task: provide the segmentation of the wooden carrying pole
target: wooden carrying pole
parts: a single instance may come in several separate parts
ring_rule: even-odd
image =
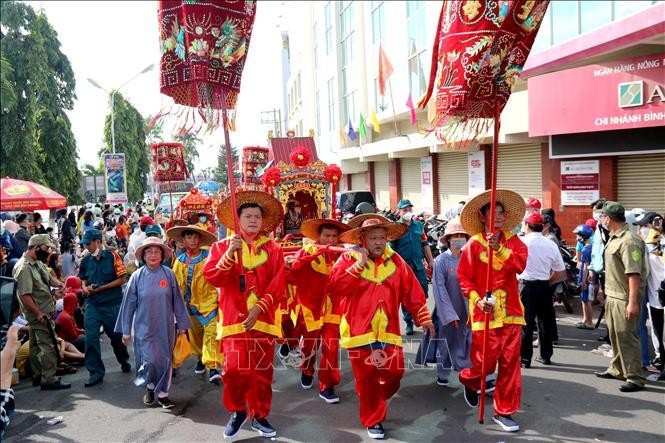
[[[494,127],[492,151],[491,176],[490,211],[489,225],[485,225],[486,231],[496,234],[494,226],[495,220],[496,195],[498,160],[498,141],[500,125],[500,109],[497,101],[494,116]],[[484,413],[486,386],[486,354],[490,322],[490,313],[485,313],[483,335],[482,349],[481,382],[478,419],[479,424],[484,424]],[[490,285],[492,280],[493,264],[493,260],[494,252],[488,242],[487,250],[488,264],[488,268],[486,280],[486,291],[485,298],[488,300],[492,293]]]
[[[236,188],[233,171],[233,163],[228,124],[228,118],[226,104],[226,96],[222,100],[222,109],[223,125],[225,141],[225,145],[227,169],[231,208],[233,212],[234,226],[234,230],[236,234],[241,235],[239,220],[237,211],[236,194]],[[239,268],[239,283],[241,292],[245,292],[246,284],[244,269],[242,259],[242,250],[236,252],[236,257]]]

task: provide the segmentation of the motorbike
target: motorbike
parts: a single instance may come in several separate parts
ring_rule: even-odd
[[[572,297],[580,292],[580,289],[577,283],[577,265],[574,259],[574,253],[570,251],[563,241],[558,247],[563,259],[565,267],[565,278],[556,284],[553,293],[553,298],[555,303],[561,303],[567,313],[572,314],[573,312],[573,308],[571,302]]]

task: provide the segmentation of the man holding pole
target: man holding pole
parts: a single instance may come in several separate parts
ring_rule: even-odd
[[[203,271],[205,278],[216,287],[220,288],[219,306],[220,316],[218,335],[224,356],[223,381],[223,404],[232,413],[224,432],[224,439],[231,439],[235,437],[248,417],[248,407],[252,428],[264,437],[274,437],[277,433],[266,418],[270,411],[272,392],[273,361],[275,338],[281,336],[281,318],[279,305],[284,293],[284,260],[280,245],[266,237],[281,223],[283,215],[281,204],[269,194],[256,191],[243,191],[229,197],[220,203],[218,210],[218,218],[228,229],[234,229],[236,234],[213,244],[210,254]],[[234,212],[234,202],[238,208]],[[238,226],[235,230],[236,219]]]
[[[477,407],[479,403],[478,391],[481,387],[481,381],[489,374],[493,373],[498,363],[498,373],[494,395],[494,421],[506,431],[513,432],[519,430],[519,425],[511,417],[519,408],[521,396],[520,341],[522,327],[525,323],[524,311],[519,297],[517,275],[525,270],[528,252],[527,247],[511,230],[519,224],[525,210],[525,203],[520,195],[512,191],[497,189],[496,197],[494,228],[489,227],[491,191],[486,191],[476,196],[465,205],[460,216],[462,226],[472,236],[463,250],[458,269],[458,278],[464,295],[469,298],[470,323],[472,328],[471,367],[461,370],[459,378],[465,389],[464,396],[468,406]],[[488,245],[492,252],[492,275],[487,288],[488,261]],[[485,333],[487,341],[484,348],[483,343]],[[491,293],[491,297],[486,297],[486,293]],[[489,322],[484,321],[489,315]],[[486,323],[490,327],[485,330]]]
[[[341,242],[359,245],[353,250],[343,253],[333,268],[330,279],[331,290],[342,297],[342,314],[340,326],[341,346],[348,349],[360,406],[360,421],[367,429],[369,437],[375,439],[384,439],[383,423],[387,410],[387,402],[399,389],[405,366],[400,331],[400,306],[404,306],[412,315],[417,325],[421,325],[433,337],[434,329],[431,317],[425,302],[425,295],[416,277],[405,261],[388,246],[386,242],[396,240],[406,232],[406,224],[385,222],[376,217],[365,220],[360,227],[347,231],[339,237]]]
[[[328,277],[336,260],[341,253],[330,250],[339,243],[339,235],[350,229],[347,225],[331,219],[312,219],[304,222],[300,228],[303,235],[309,239],[316,241],[316,244],[307,244],[294,255],[285,258],[288,271],[287,280],[295,286],[295,303],[291,313],[295,326],[290,336],[291,347],[295,348],[301,339],[301,386],[305,389],[310,389],[313,384],[313,377],[318,348],[322,344],[318,375],[319,383],[319,397],[329,404],[338,403],[339,399],[334,388],[340,381],[339,358],[338,360],[340,311],[338,296],[330,291]]]

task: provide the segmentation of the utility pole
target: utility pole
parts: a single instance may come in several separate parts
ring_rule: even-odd
[[[274,137],[282,137],[281,130],[281,109],[275,109],[268,111],[261,111],[261,124],[273,124],[274,128]]]

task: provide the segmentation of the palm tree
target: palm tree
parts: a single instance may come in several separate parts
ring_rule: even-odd
[[[17,98],[14,86],[8,77],[13,72],[13,68],[7,59],[0,55],[0,109],[10,111],[16,104]]]
[[[99,165],[95,166],[91,164],[88,163],[83,166],[82,170],[82,174],[85,176],[91,176],[104,175],[104,169],[101,163]]]

